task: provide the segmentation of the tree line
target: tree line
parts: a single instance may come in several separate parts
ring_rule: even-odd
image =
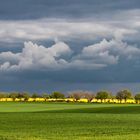
[[[0,92],[0,99],[3,98],[12,98],[14,102],[17,99],[15,98],[21,99],[21,98],[25,100],[23,101],[28,101],[29,98],[34,98],[32,99],[40,98],[44,98],[44,101],[47,101],[49,99],[58,99],[73,98],[75,102],[83,98],[87,99],[88,102],[90,102],[94,99],[100,100],[102,102],[106,99],[118,99],[121,104],[124,99],[125,103],[128,99],[135,99],[136,101],[136,103],[140,103],[140,93],[136,93],[134,96],[131,91],[127,89],[125,89],[117,92],[116,95],[113,95],[111,92],[104,90],[99,91],[95,93],[91,91],[81,91],[83,90],[72,91],[66,94],[64,94],[58,91],[52,92],[51,94],[45,93],[40,94],[38,93],[31,93],[33,94],[26,92],[9,92],[11,93]]]

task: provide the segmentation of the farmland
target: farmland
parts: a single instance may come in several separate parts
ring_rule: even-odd
[[[128,139],[126,140],[131,140],[133,139],[138,140],[140,136],[140,106],[136,104],[105,104],[83,103],[53,103],[41,102],[43,103],[37,102],[0,102],[0,140],[60,140],[67,140],[71,139],[78,140],[116,140],[118,139],[123,140]]]

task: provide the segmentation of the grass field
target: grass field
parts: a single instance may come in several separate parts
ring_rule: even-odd
[[[140,106],[135,104],[131,105],[125,104],[97,104],[75,103],[40,103],[36,102],[32,103],[10,102],[0,102],[0,140],[132,140],[132,139],[136,140],[140,140]]]

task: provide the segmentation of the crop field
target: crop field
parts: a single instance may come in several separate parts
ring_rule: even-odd
[[[135,104],[110,104],[76,103],[57,103],[23,102],[0,102],[0,140],[133,140],[140,140],[140,106]]]

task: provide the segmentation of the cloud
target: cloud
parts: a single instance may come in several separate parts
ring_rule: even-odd
[[[72,52],[68,45],[62,42],[58,42],[54,45],[49,48],[49,47],[47,48],[43,46],[40,46],[31,42],[25,42],[24,45],[24,47],[20,53],[4,52],[0,53],[0,58],[1,62],[0,69],[9,71],[10,70],[14,70],[35,69],[35,70],[37,69],[39,70],[40,68],[51,69],[60,69],[58,68],[62,66],[67,62],[60,56],[67,55],[71,55]]]
[[[85,22],[70,21],[72,22],[62,20],[60,19],[50,20],[52,19],[46,20],[48,19],[40,19],[42,20],[37,20],[29,21],[31,20],[21,21],[0,21],[0,25],[1,29],[0,34],[0,39],[1,41],[10,42],[14,41],[18,39],[25,40],[42,40],[58,38],[63,40],[73,38],[79,38],[83,36],[84,37],[88,35],[88,37],[90,36],[95,37],[100,35],[102,36],[106,34],[109,28],[109,27],[95,23]]]
[[[8,21],[4,20],[0,20],[0,29],[1,27],[0,34],[0,41],[7,42],[14,42],[22,40],[22,41],[35,40],[44,40],[48,39],[53,40],[56,38],[63,41],[68,40],[78,39],[81,40],[90,40],[102,38],[111,38],[115,36],[116,37],[120,38],[131,35],[135,35],[138,31],[138,29],[137,31],[138,25],[137,25],[140,20],[138,19],[137,21],[134,17],[134,22],[132,18],[131,23],[130,25],[126,22],[130,22],[128,18],[124,21],[120,21],[120,19],[112,21],[108,19],[103,19],[99,20],[95,18],[91,19],[81,19],[83,20],[77,19],[61,19],[43,18],[45,19],[29,20],[17,20],[19,21],[12,20],[8,20]]]
[[[95,58],[100,61],[100,57],[101,58],[106,61],[107,60],[112,60],[113,61],[109,61],[107,61],[111,63],[114,62],[112,63],[116,62],[114,61],[113,60],[119,60],[118,59],[118,57],[122,56],[126,58],[126,59],[130,58],[130,56],[134,57],[132,58],[139,57],[140,51],[140,50],[137,46],[133,45],[128,45],[127,43],[120,40],[114,39],[108,41],[105,39],[103,40],[99,43],[88,46],[83,49],[82,52],[81,56],[85,58]]]
[[[122,60],[126,62],[127,63],[129,63],[129,61],[134,61],[134,64],[138,62],[140,58],[140,50],[137,46],[133,45],[128,45],[127,43],[117,39],[113,39],[109,40],[103,39],[101,42],[91,45],[84,47],[78,54],[74,54],[74,50],[71,49],[66,43],[56,40],[56,43],[50,47],[47,47],[40,45],[35,44],[31,42],[26,42],[24,43],[24,47],[21,52],[15,53],[8,51],[10,52],[1,52],[0,55],[0,70],[3,71],[22,71],[26,70],[41,71],[53,71],[67,69],[74,69],[93,70],[102,69],[109,66],[114,65],[120,64]]]
[[[9,52],[1,52],[0,55],[0,63],[2,63],[8,61],[11,63],[17,63],[19,58],[19,53],[15,53],[17,54],[10,52],[12,51],[7,51]]]
[[[69,64],[68,65],[69,67],[73,67],[77,69],[81,69],[85,70],[89,69],[91,70],[102,69],[106,67],[115,65],[115,66],[119,64],[123,61],[127,64],[131,62],[129,61],[133,61],[133,64],[137,63],[139,61],[140,57],[140,48],[139,48],[135,45],[129,45],[125,42],[124,42],[115,38],[108,41],[109,40],[104,39],[100,42],[92,45],[87,46],[82,49],[81,53],[77,54],[78,55],[73,56]]]

